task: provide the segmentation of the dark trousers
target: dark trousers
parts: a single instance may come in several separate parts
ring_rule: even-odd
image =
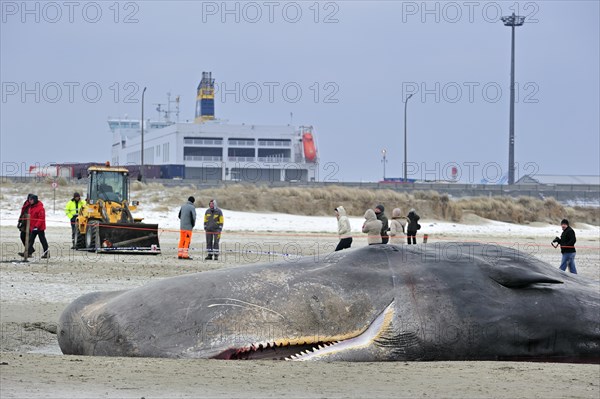
[[[39,230],[35,230],[31,232],[29,239],[29,248],[28,252],[29,256],[31,256],[35,250],[33,249],[36,237],[39,237],[39,240],[42,245],[44,253],[47,253],[49,247],[45,236],[45,231]]]
[[[389,237],[387,236],[382,236],[382,244],[388,244],[389,240]]]
[[[26,232],[22,231],[20,233],[20,238],[24,246],[25,246],[26,242]]]
[[[407,244],[416,244],[416,236],[417,232],[415,231],[407,231]],[[412,243],[411,241],[412,239]]]
[[[75,241],[75,235],[77,226],[76,222],[77,218],[77,215],[76,215],[72,217],[70,221],[71,225],[72,233],[72,240],[75,245],[74,239]]]
[[[219,253],[219,243],[221,235],[220,232],[206,232],[207,251],[208,255],[218,255]]]
[[[341,238],[340,240],[335,250],[335,251],[339,251],[339,250],[351,248],[352,241],[353,241],[352,237]]]

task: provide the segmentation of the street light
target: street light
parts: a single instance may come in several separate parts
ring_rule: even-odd
[[[140,175],[142,179],[143,182],[145,182],[144,165],[144,99],[145,93],[147,88],[145,86],[142,93],[141,108],[141,158]]]
[[[382,149],[382,154],[383,172],[383,181],[385,181],[386,173],[386,165],[387,161],[386,156],[387,151],[386,149]]]
[[[515,93],[515,26],[522,26],[524,23],[525,17],[521,16],[517,16],[513,11],[513,14],[509,16],[500,17],[505,26],[511,27],[512,34],[511,47],[511,72],[510,95],[510,105],[509,128],[509,154],[508,177],[508,184],[510,185],[514,184],[515,171],[514,162],[514,115]]]
[[[404,118],[404,172],[403,179],[406,184],[407,181],[407,107],[408,101],[413,95],[414,94],[409,94],[405,101]]]

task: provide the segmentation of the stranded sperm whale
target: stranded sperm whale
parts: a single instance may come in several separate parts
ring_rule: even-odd
[[[59,321],[58,340],[64,354],[190,358],[376,361],[414,360],[521,360],[600,363],[600,287],[598,282],[565,273],[521,251],[495,245],[448,243],[416,246],[378,245],[336,252],[323,259],[309,257],[294,261],[235,267],[164,279],[127,291],[91,293],[76,300],[65,309]]]

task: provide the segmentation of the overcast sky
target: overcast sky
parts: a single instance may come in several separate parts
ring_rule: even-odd
[[[321,163],[319,180],[376,181],[383,177],[382,149],[387,149],[386,177],[402,177],[404,120],[404,98],[414,92],[408,104],[408,146],[409,178],[430,179],[449,177],[451,166],[459,166],[459,178],[466,182],[479,182],[482,176],[492,180],[507,172],[508,152],[510,60],[510,30],[498,18],[515,12],[526,17],[526,23],[516,31],[516,179],[527,173],[596,175],[600,173],[599,1],[452,2],[372,1],[294,1],[223,2],[219,1],[45,2],[3,1],[0,39],[2,92],[0,121],[2,174],[17,174],[33,163],[110,160],[112,138],[106,122],[108,117],[140,118],[142,87],[147,86],[145,115],[157,119],[156,103],[166,103],[168,92],[181,97],[180,121],[193,120],[196,88],[203,71],[212,71],[217,84],[216,116],[237,123],[314,125]]]

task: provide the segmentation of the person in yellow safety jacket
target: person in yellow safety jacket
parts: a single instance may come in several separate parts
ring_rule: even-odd
[[[209,203],[209,208],[206,210],[204,218],[204,228],[206,236],[207,246],[207,251],[208,253],[205,260],[212,260],[214,255],[214,260],[218,260],[219,252],[219,243],[224,222],[223,212],[218,208],[216,199],[211,199]]]
[[[70,222],[72,230],[72,242],[73,244],[71,249],[75,249],[75,234],[77,227],[77,218],[79,214],[83,208],[86,204],[85,200],[81,199],[79,192],[75,192],[72,199],[66,204],[65,209],[65,213]]]

